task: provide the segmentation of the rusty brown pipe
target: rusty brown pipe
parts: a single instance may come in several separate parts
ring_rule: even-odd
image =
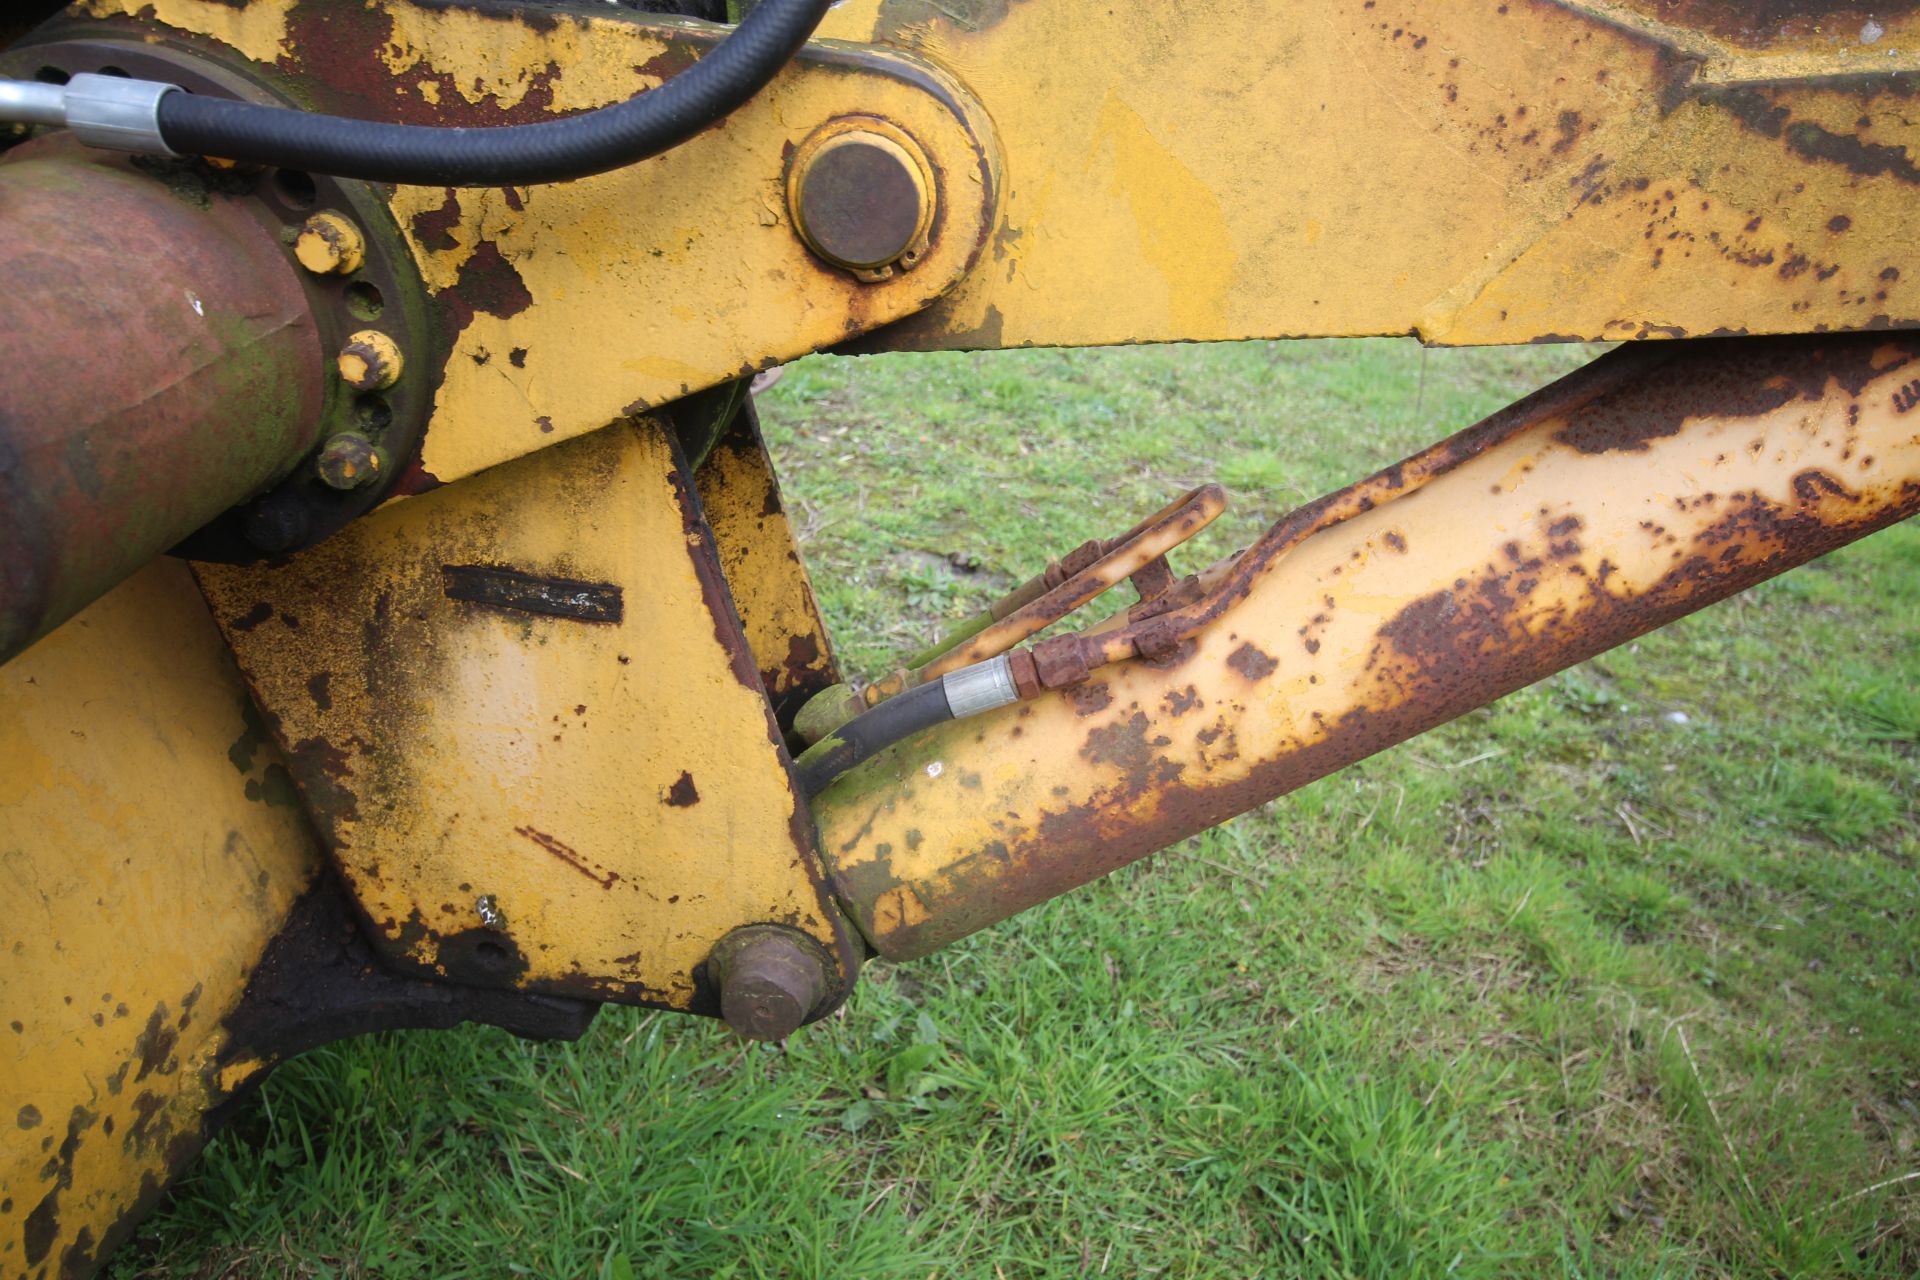
[[[985,628],[961,644],[910,674],[914,684],[996,656],[1054,623],[1065,618],[1179,546],[1215,520],[1226,509],[1226,492],[1214,483],[1194,489],[1110,543],[1100,555],[1055,588]]]
[[[0,347],[7,359],[0,377],[0,662],[10,658],[155,556],[289,470],[315,441],[324,390],[321,342],[295,267],[274,234],[235,199],[175,194],[161,181],[57,138],[17,148],[0,166]]]
[[[1210,584],[1206,619],[1159,657],[1095,667],[1083,684],[916,736],[838,779],[812,805],[837,894],[878,953],[894,960],[918,956],[1920,510],[1920,335],[1863,334],[1822,338],[1725,340],[1627,349],[1420,456],[1420,466],[1317,502]]]

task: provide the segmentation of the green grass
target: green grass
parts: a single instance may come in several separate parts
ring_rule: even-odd
[[[119,1260],[119,1276],[639,1277],[1408,1276],[1910,1276],[1920,1270],[1920,1177],[1919,1081],[1920,529],[1901,527],[1555,678],[924,961],[869,969],[847,1009],[780,1048],[744,1046],[710,1023],[610,1009],[577,1046],[527,1046],[491,1029],[381,1037],[320,1051],[283,1069]],[[872,674],[1081,539],[1115,533],[1186,486],[1218,477],[1236,505],[1205,540],[1209,554],[1243,544],[1278,510],[1385,463],[1572,367],[1577,350],[1435,352],[1382,341],[805,361],[761,402],[844,663]]]

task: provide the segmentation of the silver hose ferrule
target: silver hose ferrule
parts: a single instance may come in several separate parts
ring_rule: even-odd
[[[956,720],[1008,705],[1019,700],[1007,655],[997,657],[961,668],[942,677],[944,689],[952,716]]]
[[[167,156],[176,155],[166,144],[160,132],[158,117],[161,100],[178,87],[162,83],[90,74],[77,74],[66,84],[66,125],[86,145],[109,149]]]
[[[62,86],[26,81],[0,81],[0,121],[66,127],[84,144],[99,148],[166,156],[176,155],[162,138],[158,119],[161,100],[178,86],[115,76],[81,73]]]

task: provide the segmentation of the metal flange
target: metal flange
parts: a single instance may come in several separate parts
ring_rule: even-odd
[[[318,326],[327,373],[320,431],[314,449],[265,491],[226,512],[176,546],[174,553],[190,559],[246,564],[309,547],[384,501],[417,456],[432,400],[432,356],[424,288],[384,196],[375,186],[291,170],[238,168],[200,160],[143,158],[135,162],[185,200],[205,200],[214,194],[246,197],[255,215],[278,235],[298,269]],[[116,39],[56,40],[12,47],[0,59],[0,74],[58,84],[77,75],[141,78],[175,84],[187,91],[279,104],[282,99],[251,79],[168,40],[137,44]],[[337,465],[351,446],[356,466]]]

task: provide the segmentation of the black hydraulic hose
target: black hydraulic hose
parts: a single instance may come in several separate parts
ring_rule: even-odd
[[[801,793],[811,800],[837,777],[902,739],[953,718],[944,680],[934,680],[886,700],[843,725],[819,741],[795,762]]]
[[[837,777],[907,737],[950,719],[962,719],[1018,702],[1020,695],[1011,656],[1004,654],[958,669],[886,700],[828,733],[795,762],[800,791],[808,799],[815,797]]]
[[[167,93],[159,102],[157,122],[161,136],[172,151],[364,180],[431,186],[516,186],[581,178],[634,163],[674,147],[741,106],[769,82],[811,35],[833,0],[762,0],[725,39],[686,71],[625,102],[549,122],[485,128],[463,128],[402,125],[315,114],[181,92]]]

